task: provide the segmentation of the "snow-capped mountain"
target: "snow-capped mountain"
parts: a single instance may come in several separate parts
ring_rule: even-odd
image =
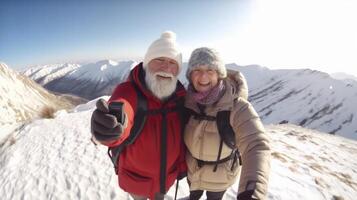
[[[337,80],[325,73],[313,70],[306,69],[296,70],[271,70],[267,68],[256,65],[245,66],[245,67],[234,64],[227,64],[228,68],[240,70],[246,77],[248,82],[250,100],[262,118],[264,123],[291,123],[355,139],[357,139],[357,106],[354,105],[357,100],[357,82],[353,82],[347,83],[341,80]],[[48,89],[64,93],[72,93],[90,99],[103,95],[110,95],[116,84],[125,80],[131,68],[138,63],[130,61],[116,63],[108,60],[98,62],[78,67],[70,72],[49,82],[44,85]],[[187,84],[185,73],[187,66],[186,62],[182,68],[179,78],[183,83]],[[36,78],[36,73],[32,73],[31,77],[38,81]],[[52,73],[45,76],[51,77]]]
[[[335,134],[350,138],[357,139],[357,108],[356,104],[357,100],[357,82],[349,83],[348,84],[340,80],[333,79],[326,73],[308,69],[290,70],[270,70],[266,68],[258,66],[249,66],[241,67],[231,63],[228,68],[238,69],[246,76],[249,88],[249,99],[252,103],[264,122],[265,124],[276,123],[291,123],[333,134]]]
[[[112,164],[107,154],[107,148],[101,145],[95,146],[90,139],[90,117],[95,105],[95,100],[74,108],[74,112],[58,111],[54,119],[40,119],[21,127],[10,133],[6,140],[0,142],[0,191],[1,199],[6,200],[34,199],[43,200],[51,199],[55,200],[70,199],[130,199],[128,194],[119,188]],[[318,132],[292,125],[270,125],[265,128],[272,139],[272,164],[268,194],[268,200],[275,200],[285,199],[294,200],[328,200],[335,199],[354,200],[357,194],[357,170],[357,159],[352,159],[357,153],[357,141]],[[188,195],[189,189],[185,178],[179,182],[178,196],[179,200]],[[230,200],[236,199],[238,181],[225,193],[224,200]],[[170,189],[166,199],[173,199],[175,191],[175,184]]]
[[[14,123],[27,120],[32,118],[38,116],[42,109],[47,107],[56,109],[61,108],[69,108],[73,104],[63,97],[59,97],[55,95],[50,93],[41,86],[26,76],[22,75],[11,69],[4,63],[0,63],[0,124],[10,123]]]
[[[30,77],[38,83],[42,85],[45,85],[50,82],[58,78],[60,78],[79,67],[81,66],[77,64],[73,64],[67,63],[65,64],[58,64],[39,66],[33,67],[25,71],[23,74],[29,77]]]
[[[82,66],[73,64],[59,65],[52,65],[49,71],[48,66],[38,67],[34,69],[32,67],[23,73],[42,85],[49,90],[61,93],[69,93],[88,99],[93,99],[100,96],[111,94],[116,85],[126,79],[131,68],[138,64],[134,61],[125,61],[117,62],[110,60],[103,60],[98,62],[87,64]],[[48,74],[44,74],[44,72],[48,72]],[[50,71],[54,71],[55,73],[50,72]]]
[[[330,75],[334,78],[338,80],[342,80],[347,83],[349,84],[349,83],[353,82],[357,82],[357,77],[352,75],[341,72],[336,72],[338,73],[331,73]]]

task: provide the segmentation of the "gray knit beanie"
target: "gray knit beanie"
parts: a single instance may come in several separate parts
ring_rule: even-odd
[[[205,47],[200,47],[202,48],[198,48],[193,51],[189,60],[188,67],[186,73],[186,77],[189,81],[190,79],[190,75],[192,71],[193,70],[197,67],[201,65],[207,65],[211,68],[217,70],[219,78],[222,79],[226,77],[227,75],[226,67],[225,66],[218,53],[218,52],[213,49]]]

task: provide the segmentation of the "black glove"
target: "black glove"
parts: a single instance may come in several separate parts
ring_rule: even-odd
[[[109,114],[109,110],[107,102],[103,99],[99,99],[96,103],[96,110],[92,113],[91,122],[91,132],[98,141],[109,141],[113,140],[118,139],[123,131],[123,125],[119,123],[118,122],[115,116],[111,114]]]
[[[257,200],[257,199],[252,197],[252,196],[254,192],[254,190],[248,190],[246,191],[245,191],[241,193],[237,196],[237,200]]]

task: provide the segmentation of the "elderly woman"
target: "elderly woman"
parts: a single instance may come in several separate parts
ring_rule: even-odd
[[[241,170],[237,199],[242,200],[265,199],[267,191],[268,179],[270,168],[270,154],[269,139],[265,132],[264,128],[258,115],[251,104],[247,101],[248,91],[246,81],[240,72],[232,71],[227,71],[217,52],[212,49],[203,47],[193,51],[190,58],[187,71],[186,76],[189,81],[188,92],[186,97],[185,106],[187,108],[188,120],[184,134],[184,140],[188,150],[186,158],[188,169],[188,182],[190,186],[190,199],[199,199],[206,190],[207,200],[222,199],[225,192],[236,180]]]

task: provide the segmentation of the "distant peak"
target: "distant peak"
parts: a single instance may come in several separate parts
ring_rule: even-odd
[[[6,69],[7,71],[8,67],[5,63],[4,63],[0,61],[0,68],[2,69]]]
[[[3,75],[3,73],[8,74],[9,74],[10,70],[9,68],[5,63],[1,62],[0,63],[0,71]]]
[[[118,63],[112,60],[107,59],[105,60],[101,60],[95,63],[98,65],[112,65],[113,66],[118,65]]]

